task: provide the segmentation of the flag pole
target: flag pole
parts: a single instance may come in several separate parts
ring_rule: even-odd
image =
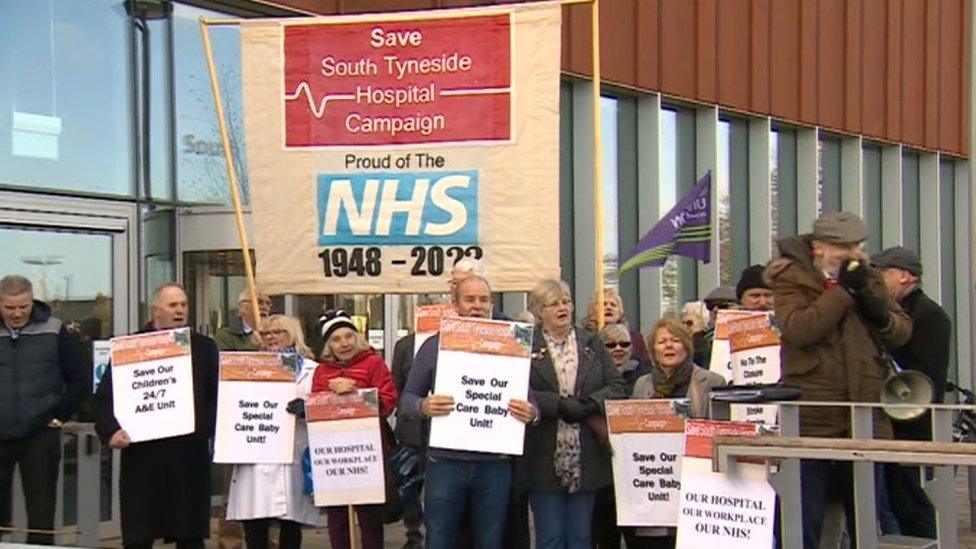
[[[595,197],[595,249],[596,261],[595,270],[597,314],[597,324],[598,330],[602,330],[605,321],[603,312],[604,308],[604,260],[603,223],[602,144],[601,93],[599,9],[599,0],[593,0],[591,5],[592,35],[593,114],[594,132],[594,182],[593,186]]]
[[[199,23],[215,106],[222,144],[238,234],[242,250],[243,260],[254,324],[253,329],[259,332],[261,317],[249,245],[245,227],[237,177],[234,167],[233,158],[220,89],[218,81],[208,27],[204,19],[200,18]]]

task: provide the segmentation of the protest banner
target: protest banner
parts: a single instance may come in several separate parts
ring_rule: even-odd
[[[374,293],[378,287],[389,293],[442,292],[453,264],[465,257],[480,259],[492,274],[493,291],[528,291],[541,276],[558,276],[558,178],[561,9],[557,4],[530,6],[376,14],[241,23],[242,95],[258,278],[269,293]]]
[[[418,352],[422,344],[428,339],[439,331],[441,319],[446,316],[454,316],[456,311],[453,305],[449,303],[438,303],[436,304],[419,305],[414,308],[414,328],[415,332],[414,351],[414,356]]]
[[[109,340],[92,340],[92,393],[96,393],[98,385],[109,366],[111,361],[111,346]]]
[[[120,425],[128,434],[132,442],[140,442],[188,434],[195,431],[195,419],[190,331],[188,327],[112,338],[110,344],[114,414]]]
[[[779,382],[781,377],[780,360],[780,335],[773,325],[771,314],[761,315],[730,320],[727,324],[732,370],[732,382],[736,385],[771,384]],[[730,408],[732,421],[743,421],[773,425],[777,423],[778,406],[774,404],[733,404]]]
[[[471,318],[450,317],[441,320],[439,349],[433,393],[453,396],[456,408],[449,415],[431,418],[429,447],[517,455],[522,455],[525,425],[508,414],[508,404],[511,399],[527,400],[529,381],[533,326],[529,324]]]
[[[725,549],[742,549],[771,548],[773,544],[773,532],[775,493],[767,481],[765,464],[737,461],[727,473],[717,473],[712,470],[712,440],[717,435],[758,436],[760,428],[757,424],[703,420],[687,420],[685,424],[685,455],[682,464],[680,510],[676,548],[681,549],[699,549],[703,547],[721,547]]]
[[[716,316],[710,361],[708,369],[723,376],[727,382],[732,382],[731,352],[729,342],[728,323],[735,319],[766,315],[764,311],[756,311],[729,309],[721,309],[716,312]]]
[[[294,463],[295,416],[286,411],[286,404],[297,397],[295,378],[296,356],[265,352],[222,352],[220,356],[220,369],[218,389],[216,426],[214,445],[214,463]]]
[[[380,428],[378,392],[374,387],[340,395],[330,392],[310,393],[306,402],[306,417],[312,466],[313,497],[315,506],[336,506],[383,503],[385,499],[384,461]]]
[[[688,407],[688,400],[621,400],[606,402],[606,412],[612,456],[612,468],[614,483],[618,526],[677,526],[679,503],[681,464],[684,451],[684,425]]]

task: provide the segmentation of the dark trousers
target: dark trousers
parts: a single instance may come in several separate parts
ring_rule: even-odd
[[[508,511],[505,545],[506,549],[531,549],[531,537],[529,525],[529,504],[527,491],[518,487],[513,481]]]
[[[925,492],[922,484],[920,467],[885,464],[885,477],[891,508],[895,515],[902,534],[931,539],[935,539],[937,534],[935,509]]]
[[[203,539],[195,539],[193,540],[175,540],[175,549],[204,549],[205,545]],[[142,544],[134,544],[124,545],[124,549],[152,549],[153,545],[152,543],[144,543]],[[167,543],[171,543],[173,541],[167,540],[163,540]]]
[[[656,536],[636,536],[636,528],[626,528],[623,533],[627,549],[674,549],[676,545],[676,535]]]
[[[820,460],[801,460],[800,465],[801,489],[801,508],[803,520],[803,541],[805,549],[819,549],[820,537],[824,519],[824,511],[829,501],[840,499],[845,509],[847,529],[851,536],[851,548],[856,549],[856,541],[854,533],[853,471],[851,462]]]
[[[57,495],[57,482],[61,457],[60,430],[46,428],[25,438],[0,442],[0,526],[10,526],[12,519],[12,495],[13,475],[15,466],[19,466],[25,501],[29,530],[53,530]],[[32,533],[27,536],[27,544],[54,545],[54,535]]]
[[[301,546],[302,538],[301,525],[295,521],[268,518],[242,521],[243,529],[247,549],[267,549],[269,545],[269,530],[272,523],[277,522],[279,526],[279,534],[278,545],[280,549],[297,549]]]
[[[619,549],[621,540],[621,529],[617,527],[617,522],[614,491],[612,487],[607,487],[596,492],[591,530],[592,530],[592,549]]]
[[[421,492],[415,500],[408,505],[404,507],[402,520],[406,531],[406,542],[403,547],[413,549],[420,549],[423,545],[424,536],[423,531],[424,514],[423,513],[423,497]],[[418,462],[422,475],[426,460],[426,446],[411,446],[411,447],[416,453],[418,457]]]
[[[356,546],[364,549],[383,549],[384,543],[384,527],[382,515],[382,505],[358,505],[353,508],[358,519],[362,543]],[[351,530],[349,522],[348,506],[325,507],[328,523],[329,537],[332,549],[347,549],[351,547]]]

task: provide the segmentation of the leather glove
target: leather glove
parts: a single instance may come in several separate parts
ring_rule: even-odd
[[[852,296],[856,296],[866,288],[868,279],[868,268],[864,261],[848,259],[841,263],[837,278],[838,284],[851,294]]]
[[[858,308],[865,321],[871,325],[876,330],[883,331],[887,329],[891,320],[886,301],[870,292],[865,291],[858,294],[857,299]]]
[[[287,403],[286,410],[287,412],[292,414],[299,418],[305,418],[306,414],[305,407],[305,401],[300,398],[295,398]]]
[[[557,407],[557,411],[559,418],[568,423],[578,423],[586,419],[587,415],[587,411],[585,403],[580,399],[576,397],[564,397],[559,400]]]

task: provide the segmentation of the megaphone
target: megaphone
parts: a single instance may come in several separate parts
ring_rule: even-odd
[[[934,391],[933,385],[930,379],[922,372],[902,369],[892,360],[886,360],[890,371],[883,385],[880,397],[880,403],[887,405],[892,404],[910,404],[921,405],[914,407],[883,407],[884,412],[892,419],[898,421],[909,421],[919,418],[928,410],[927,405],[931,403]]]

